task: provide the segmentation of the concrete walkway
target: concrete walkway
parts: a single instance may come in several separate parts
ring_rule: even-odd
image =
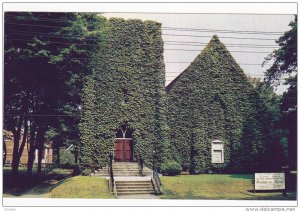
[[[117,196],[117,199],[160,199],[158,195],[150,194],[140,194],[138,195],[125,195]]]

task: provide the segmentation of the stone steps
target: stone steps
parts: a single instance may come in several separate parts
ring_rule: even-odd
[[[114,173],[114,177],[130,176],[140,176],[139,173],[130,173],[132,174],[128,173]]]
[[[134,195],[151,194],[155,194],[155,193],[151,180],[152,170],[146,167],[143,167],[143,173],[144,177],[141,177],[140,174],[139,167],[137,163],[132,163],[114,162],[113,165],[113,172],[115,180],[115,184],[116,194],[117,196],[124,195]],[[99,170],[93,174],[94,176],[99,177],[104,177],[109,178],[109,168],[107,167],[102,168],[104,169]]]
[[[148,181],[144,180],[146,181],[127,181],[123,182],[125,181],[119,182],[121,181],[116,181],[118,187],[119,186],[148,186],[148,185],[152,186],[151,182],[147,180]]]
[[[113,170],[125,170],[123,169],[130,170],[139,170],[139,168],[137,167],[134,168],[130,167],[113,167]],[[143,168],[143,170],[151,170],[148,168]],[[101,169],[107,171],[109,170],[107,169]]]
[[[132,185],[128,186],[126,185],[124,186],[116,186],[117,189],[130,189],[128,190],[133,189],[141,189],[139,188],[144,189],[142,188],[149,189],[153,189],[153,186],[151,185],[141,185],[135,186],[137,185]]]
[[[139,175],[140,171],[138,170],[128,170],[130,171],[126,170],[113,170],[113,173],[125,173],[123,172],[128,173],[138,173]],[[143,171],[143,173],[152,173],[152,171],[148,170],[150,171]]]
[[[154,194],[154,191],[153,186],[151,180],[147,179],[143,180],[135,181],[116,181],[116,192],[118,196],[123,195],[128,195],[145,194]]]
[[[113,165],[113,170],[114,176],[118,177],[121,176],[140,176],[140,174],[139,167],[137,163],[121,162],[114,162]],[[93,176],[100,177],[109,177],[109,171],[108,167],[105,167],[93,173]],[[149,176],[152,174],[152,170],[146,167],[144,167],[143,170],[143,176]]]
[[[119,192],[118,194],[119,196],[124,195],[132,195],[147,194],[156,194],[153,192],[146,192],[142,191],[144,192]]]
[[[124,192],[129,192],[127,193],[132,192],[154,192],[153,189],[154,188],[117,188],[117,193]]]

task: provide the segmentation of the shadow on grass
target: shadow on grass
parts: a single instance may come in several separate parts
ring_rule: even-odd
[[[37,175],[33,174],[32,176],[28,176],[24,170],[21,168],[18,175],[12,175],[9,170],[3,170],[3,195],[13,196],[32,195],[42,195],[48,193],[58,182],[72,174],[72,170],[66,170],[62,171],[58,170],[54,170],[46,174]]]

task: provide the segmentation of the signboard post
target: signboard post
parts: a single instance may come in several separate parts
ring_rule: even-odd
[[[286,193],[287,189],[287,180],[286,179],[288,178],[289,174],[289,166],[287,165],[282,167],[283,172],[285,175],[285,188],[282,194],[286,197],[287,195],[287,191]]]
[[[285,173],[255,173],[255,184],[254,189],[255,191],[262,190],[281,190],[285,191]]]

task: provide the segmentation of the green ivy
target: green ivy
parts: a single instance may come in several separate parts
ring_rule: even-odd
[[[228,171],[232,172],[253,171],[257,170],[261,168],[261,162],[265,148],[265,143],[268,138],[268,124],[264,118],[266,113],[266,109],[258,95],[240,67],[235,61],[224,45],[220,41],[217,36],[213,36],[207,47],[203,50],[183,73],[179,76],[167,87],[168,97],[168,123],[170,130],[170,136],[171,150],[174,159],[182,165],[183,169],[188,170],[192,173],[221,172]],[[224,142],[224,164],[211,164],[211,149],[212,141],[217,139]]]
[[[109,153],[114,150],[115,132],[122,124],[127,123],[133,131],[133,148],[135,161],[143,160],[147,166],[152,167],[153,157],[155,157],[155,161],[158,167],[168,158],[168,128],[166,118],[165,68],[163,58],[163,43],[161,35],[161,24],[151,21],[127,20],[116,18],[108,19],[102,30],[102,37],[100,46],[94,53],[90,65],[91,69],[91,74],[86,78],[83,93],[83,109],[80,129],[82,142],[81,143],[79,156],[81,167],[85,169],[93,169],[106,166],[109,160]]]
[[[265,144],[269,138],[267,111],[265,106],[241,69],[223,44],[214,36],[202,53],[192,62],[188,68],[167,87],[167,95],[165,89],[165,70],[163,58],[163,43],[161,35],[161,24],[152,21],[128,20],[113,18],[109,20],[103,20],[103,26],[99,31],[100,40],[99,47],[94,52],[89,65],[90,75],[86,77],[82,96],[83,107],[80,126],[81,140],[79,155],[81,168],[91,170],[108,165],[110,151],[114,151],[115,134],[117,129],[126,122],[133,131],[133,141],[134,161],[142,161],[151,168],[154,160],[159,169],[162,163],[172,158],[180,163],[184,170],[188,170],[192,173],[219,172],[234,172],[255,171],[262,168],[261,164],[265,148]],[[211,142],[216,139],[224,141],[224,164],[211,164]]]

